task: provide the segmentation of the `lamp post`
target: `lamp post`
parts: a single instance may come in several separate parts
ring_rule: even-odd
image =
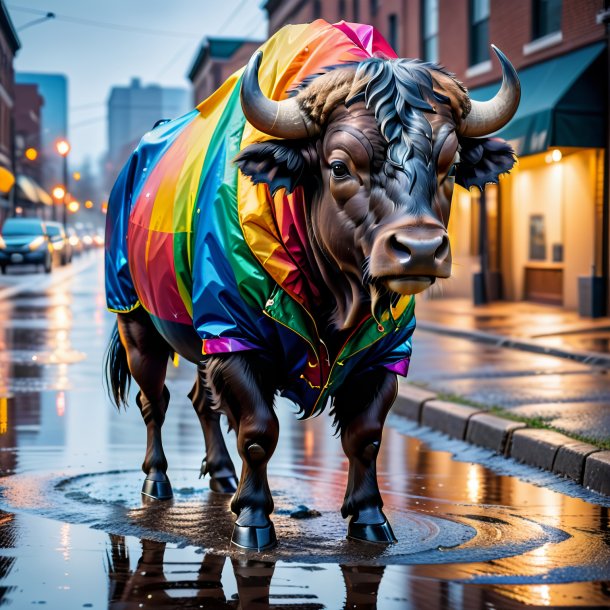
[[[67,226],[67,206],[68,184],[68,168],[67,157],[71,148],[69,142],[64,139],[56,141],[56,149],[58,153],[62,158],[63,181],[64,191],[64,195],[62,199],[62,220],[64,227]]]

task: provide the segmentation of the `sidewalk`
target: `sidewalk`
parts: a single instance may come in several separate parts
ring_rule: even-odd
[[[401,384],[396,407],[403,415],[455,437],[490,448],[509,457],[567,476],[592,489],[610,495],[610,318],[586,319],[560,308],[526,303],[496,303],[476,307],[464,299],[420,300],[416,310],[418,325],[414,340],[414,353],[408,383]]]

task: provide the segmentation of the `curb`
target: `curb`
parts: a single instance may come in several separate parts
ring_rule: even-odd
[[[526,423],[513,421],[489,413],[481,409],[439,399],[435,393],[406,383],[400,383],[393,410],[400,415],[457,439],[490,449],[502,455],[523,463],[549,471],[568,478],[593,491],[610,496],[610,452],[550,430],[529,428]]]
[[[589,365],[610,368],[610,355],[599,353],[564,349],[546,346],[537,342],[522,338],[505,336],[473,329],[465,330],[432,322],[418,321],[417,329],[458,338],[463,338],[493,345],[497,347],[503,347],[563,358]]]

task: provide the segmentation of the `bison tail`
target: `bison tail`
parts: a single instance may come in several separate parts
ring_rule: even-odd
[[[128,394],[131,382],[131,374],[129,369],[126,350],[121,342],[118,330],[118,325],[116,321],[113,330],[105,356],[105,384],[109,396],[119,411],[122,406],[127,408],[127,402]]]

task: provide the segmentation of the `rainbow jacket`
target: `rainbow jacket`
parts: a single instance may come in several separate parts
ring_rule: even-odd
[[[320,292],[305,224],[306,205],[300,187],[290,194],[281,190],[272,197],[266,185],[255,185],[238,171],[232,160],[247,145],[270,138],[247,123],[240,105],[241,69],[189,114],[158,126],[144,136],[117,179],[109,200],[106,231],[106,292],[108,309],[121,314],[143,306],[163,335],[176,337],[176,329],[195,330],[202,343],[202,355],[258,350],[261,356],[286,368],[288,381],[281,393],[296,402],[305,417],[319,413],[347,376],[382,366],[406,376],[411,349],[411,338],[415,325],[413,297],[404,296],[393,307],[362,318],[332,361],[310,311]],[[260,47],[264,56],[258,77],[264,94],[273,99],[283,99],[289,90],[309,75],[345,61],[360,61],[375,54],[396,57],[391,48],[371,26],[342,22],[335,25],[319,20],[307,25],[286,26]]]

